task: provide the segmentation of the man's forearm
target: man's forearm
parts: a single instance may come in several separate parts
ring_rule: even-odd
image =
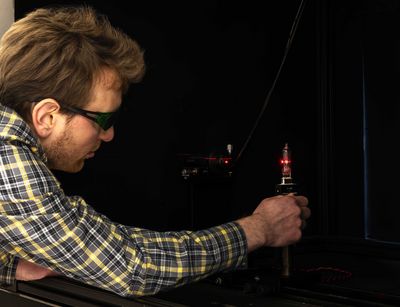
[[[75,245],[69,257],[67,249],[63,247],[66,243],[71,248],[71,240],[52,242],[57,249],[52,249],[52,255],[58,256],[49,258],[49,252],[43,253],[40,258],[33,258],[28,261],[21,260],[21,264],[18,268],[17,276],[18,280],[34,280],[55,274],[44,267],[53,269],[67,276],[88,284],[107,289],[124,296],[133,296],[150,295],[156,293],[160,290],[173,287],[198,280],[218,271],[237,267],[245,261],[247,248],[244,232],[238,224],[231,223],[196,232],[169,232],[161,233],[143,229],[133,228],[115,224],[111,225],[104,219],[102,228],[98,228],[99,236],[97,240],[81,241],[83,245]],[[50,243],[41,242],[43,251],[50,250]],[[85,233],[83,225],[75,225],[75,229]],[[32,252],[38,243],[31,244]],[[93,253],[88,250],[89,245]],[[98,262],[104,258],[104,262]]]

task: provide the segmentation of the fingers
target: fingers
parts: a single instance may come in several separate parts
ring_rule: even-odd
[[[302,222],[301,221],[301,225],[300,229],[303,230],[305,229],[307,224],[306,219],[308,219],[310,217],[311,213],[310,209],[307,207],[300,207],[301,211],[300,216],[299,216]]]
[[[306,219],[308,219],[311,215],[311,210],[307,207],[308,205],[308,199],[305,197],[300,195],[290,194],[289,195],[289,196],[293,196],[295,200],[297,205],[300,209],[299,219],[300,217],[301,221],[300,229],[303,230],[304,230],[307,224]]]
[[[301,208],[300,218],[303,220],[304,220],[308,219],[311,215],[311,212],[309,208],[308,207],[305,207]]]
[[[295,195],[295,197],[294,195],[297,205],[301,207],[305,207],[308,206],[308,198],[307,198],[304,196],[299,195]]]
[[[305,196],[297,195],[293,194],[295,193],[291,193],[286,196],[291,196],[295,201],[296,205],[300,208],[300,217],[303,221],[304,220],[309,218],[311,214],[311,210],[308,207],[308,198],[306,198]]]
[[[308,198],[304,196],[293,194],[295,193],[290,193],[286,195],[279,195],[275,197],[282,198],[280,199],[289,197],[293,201],[292,205],[296,205],[298,208],[298,215],[301,220],[305,220],[309,218],[311,215],[311,211],[308,207]]]

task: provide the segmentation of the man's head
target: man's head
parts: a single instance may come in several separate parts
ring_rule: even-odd
[[[25,17],[15,22],[0,41],[0,103],[10,107],[17,111],[32,128],[39,138],[46,152],[50,167],[71,172],[79,171],[83,166],[84,158],[91,157],[102,141],[110,141],[113,137],[113,128],[106,124],[111,114],[86,113],[82,110],[105,113],[114,112],[120,107],[122,94],[128,89],[129,84],[141,81],[145,68],[142,51],[135,41],[119,30],[111,26],[106,17],[96,14],[94,10],[88,7],[67,7],[59,8],[39,9],[30,13]]]

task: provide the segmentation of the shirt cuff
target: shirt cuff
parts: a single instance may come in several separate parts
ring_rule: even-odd
[[[16,278],[16,271],[19,260],[19,258],[12,255],[9,255],[9,261],[5,265],[0,268],[0,285],[4,287],[5,286],[11,286],[15,284]]]
[[[215,227],[219,229],[217,239],[220,246],[221,246],[222,258],[226,261],[223,261],[224,264],[222,269],[230,269],[243,268],[247,266],[247,241],[246,236],[243,229],[237,222],[231,222]]]
[[[247,238],[244,230],[240,224],[236,222],[232,222],[232,224],[234,224],[236,226],[238,234],[238,237],[241,243],[241,245],[240,247],[243,254],[241,262],[236,266],[239,268],[247,268],[248,264],[248,249]]]

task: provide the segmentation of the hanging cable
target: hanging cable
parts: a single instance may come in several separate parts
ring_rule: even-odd
[[[284,54],[280,65],[274,80],[270,89],[266,97],[265,101],[259,114],[247,138],[239,152],[236,158],[235,163],[236,165],[243,154],[247,147],[263,115],[265,110],[268,105],[274,89],[280,75],[290,49],[300,20],[305,6],[306,0],[301,0],[301,2],[298,9],[293,23],[290,31],[287,43],[285,47]]]

